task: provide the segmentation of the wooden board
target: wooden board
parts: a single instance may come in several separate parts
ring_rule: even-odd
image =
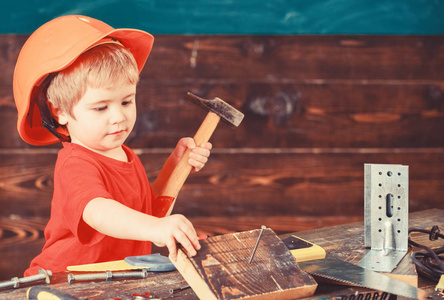
[[[250,264],[249,260],[261,230],[255,230],[212,237],[201,241],[201,248],[196,256],[189,258],[183,249],[179,250],[178,260],[173,263],[200,299],[293,299],[305,297],[312,295],[317,287],[316,283],[310,275],[300,270],[291,254],[284,244],[271,229],[264,229],[253,259]]]
[[[337,216],[338,218],[363,216],[364,163],[402,163],[410,166],[409,190],[410,212],[434,208],[444,208],[444,203],[441,196],[444,191],[444,151],[434,153],[418,151],[405,152],[389,151],[370,151],[366,153],[340,151],[324,152],[319,149],[295,151],[262,151],[257,150],[233,152],[219,151],[215,149],[203,171],[189,176],[179,195],[174,212],[183,214],[190,218],[199,217],[220,217],[224,216],[237,217],[247,216],[262,217],[277,216]],[[43,154],[36,150],[23,155],[8,154],[0,153],[0,181],[3,185],[0,191],[0,216],[8,217],[12,214],[24,216],[40,216],[49,217],[52,194],[53,174],[56,153]],[[155,179],[168,154],[164,153],[157,153],[153,150],[140,153],[140,157],[143,162],[151,181]],[[298,230],[289,228],[286,232]]]

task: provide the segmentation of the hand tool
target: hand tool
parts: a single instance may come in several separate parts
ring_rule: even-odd
[[[0,282],[0,289],[10,287],[16,288],[20,287],[20,284],[32,283],[38,281],[45,280],[45,282],[49,284],[52,276],[52,272],[48,270],[40,269],[39,270],[39,274],[25,277],[21,278],[15,277],[13,278],[9,281]]]
[[[426,291],[412,286],[403,282],[396,280],[384,275],[341,260],[327,255],[325,258],[298,262],[299,267],[306,272],[312,275],[331,280],[340,284],[346,285],[363,287],[413,299],[440,299],[433,293],[429,293]],[[296,246],[287,239],[283,239],[284,242],[288,248],[293,248]]]
[[[283,240],[283,241],[292,254],[295,258],[297,262],[308,261],[306,260],[320,259],[325,258],[326,254],[325,250],[321,247],[317,245],[296,236],[292,235]]]
[[[38,285],[40,286],[35,286],[28,289],[26,295],[27,299],[32,300],[76,300],[80,299],[69,294],[53,288],[46,286]]]
[[[422,289],[414,287],[401,281],[396,280],[384,275],[352,264],[341,260],[326,256],[327,258],[297,263],[301,268],[301,269],[312,275],[327,279],[332,280],[340,284],[363,287],[396,295],[413,299],[431,300],[432,299],[440,299],[437,293],[431,292],[430,293]]]
[[[210,138],[221,119],[231,126],[238,127],[245,115],[221,99],[216,97],[212,99],[204,99],[190,93],[187,93],[186,99],[193,101],[208,112],[206,117],[194,136],[194,140],[197,146],[209,141]],[[156,203],[153,208],[153,215],[159,217],[163,217],[170,214],[175,202],[177,196],[184,183],[193,168],[188,162],[188,156],[191,151],[189,148],[183,156],[169,177],[164,187],[156,199]]]
[[[145,278],[149,275],[146,269],[142,269],[141,271],[133,272],[114,272],[108,271],[101,273],[74,274],[70,273],[68,275],[68,283],[72,283],[75,281],[86,281],[103,280],[108,281],[112,279],[138,278]]]
[[[67,267],[68,271],[83,271],[81,272],[90,271],[94,272],[105,271],[129,270],[136,269],[145,269],[149,271],[168,271],[175,270],[174,266],[169,259],[169,258],[158,253],[154,254],[128,257],[123,260],[106,262],[101,263],[72,266]]]
[[[362,293],[357,292],[350,294],[340,295],[330,298],[330,300],[358,300],[358,299],[362,300],[366,299],[371,300],[369,299],[380,300],[389,300],[391,295],[385,292],[381,292],[375,291],[376,292],[372,292]]]
[[[255,253],[259,244],[259,242],[261,238],[263,232],[266,227],[267,226],[262,225],[261,227],[261,231],[259,233],[256,243],[254,247],[251,255],[249,261],[250,264],[253,259]]]
[[[169,293],[172,294],[174,294],[174,292],[182,290],[189,288],[191,287],[188,285],[183,286],[178,288],[173,289],[169,289]]]

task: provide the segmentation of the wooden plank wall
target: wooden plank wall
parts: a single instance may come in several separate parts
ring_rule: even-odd
[[[205,169],[189,178],[180,195],[174,212],[184,214],[191,219],[200,233],[215,234],[259,228],[263,223],[279,233],[320,227],[363,219],[363,163],[409,164],[410,212],[433,208],[443,208],[444,174],[444,36],[233,36],[221,36],[156,36],[154,49],[144,70],[138,91],[138,122],[127,144],[137,150],[152,181],[156,177],[163,163],[180,137],[193,135],[205,115],[204,111],[184,99],[187,90],[206,98],[220,97],[245,113],[244,122],[236,130],[220,124],[212,139],[214,150]],[[0,214],[0,280],[20,275],[43,244],[43,228],[49,217],[52,188],[52,174],[58,146],[34,147],[22,142],[15,129],[16,113],[12,92],[12,74],[17,55],[27,36],[21,35],[1,35],[0,40]]]

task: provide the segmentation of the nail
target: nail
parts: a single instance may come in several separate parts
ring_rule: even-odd
[[[260,232],[254,248],[252,252],[251,256],[249,260],[249,263],[251,263],[251,261],[252,261],[256,251],[261,237],[263,232],[266,227],[267,226],[263,225],[261,226],[261,230]]]

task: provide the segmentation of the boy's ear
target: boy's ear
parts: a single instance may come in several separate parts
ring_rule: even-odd
[[[56,107],[49,101],[48,100],[48,105],[50,109],[52,115],[60,125],[66,125],[68,121],[68,115],[61,109]]]

